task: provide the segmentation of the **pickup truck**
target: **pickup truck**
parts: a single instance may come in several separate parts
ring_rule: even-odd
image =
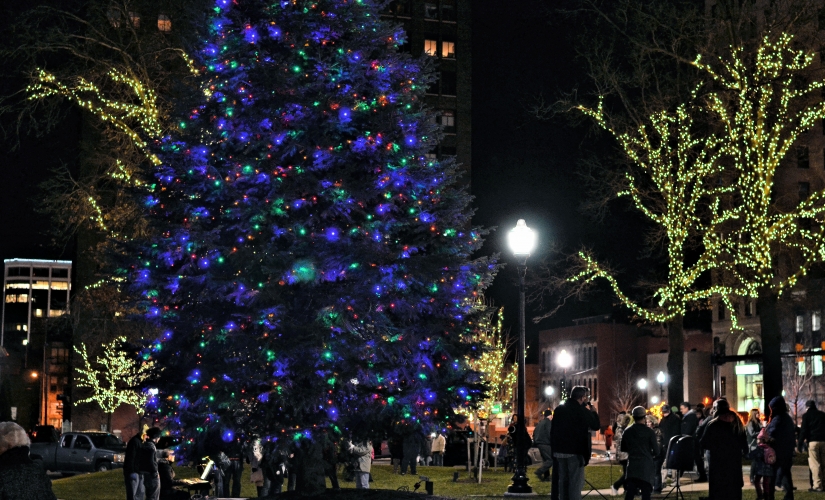
[[[61,435],[57,442],[47,443],[32,443],[30,450],[31,457],[39,456],[44,470],[69,474],[86,472],[105,471],[123,467],[126,446],[118,436],[103,432],[69,432]]]

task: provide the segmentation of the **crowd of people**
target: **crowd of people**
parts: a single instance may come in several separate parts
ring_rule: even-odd
[[[742,499],[743,486],[743,458],[751,459],[750,480],[755,488],[758,500],[774,500],[777,485],[783,491],[785,500],[793,500],[794,490],[791,471],[794,448],[797,443],[795,427],[784,398],[780,396],[771,400],[769,419],[765,427],[758,409],[751,410],[746,424],[724,398],[716,400],[708,410],[701,404],[695,407],[684,401],[678,409],[665,405],[659,407],[660,419],[639,405],[628,414],[623,411],[609,431],[616,458],[622,466],[622,475],[612,486],[613,495],[618,495],[620,487],[625,489],[625,499],[630,500],[640,493],[643,500],[649,499],[652,493],[662,493],[664,476],[672,478],[694,469],[697,474],[695,482],[708,482],[708,498],[714,500]],[[811,400],[799,437],[798,445],[814,449],[809,460],[813,476],[820,477],[819,482],[813,478],[811,491],[822,491],[822,461],[819,454],[820,439],[825,440],[825,413],[819,412]]]

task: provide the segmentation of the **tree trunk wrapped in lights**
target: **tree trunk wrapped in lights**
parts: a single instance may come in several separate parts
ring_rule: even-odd
[[[459,169],[451,160],[439,161],[427,156],[442,133],[422,101],[433,76],[427,58],[415,59],[398,51],[405,34],[380,19],[379,2],[337,0],[282,2],[217,0],[206,38],[195,59],[202,68],[202,101],[181,117],[178,130],[153,145],[160,162],[154,192],[143,200],[158,236],[136,247],[132,275],[147,315],[163,332],[145,353],[158,367],[150,383],[160,391],[150,408],[170,430],[192,444],[211,434],[229,442],[257,435],[282,447],[331,427],[352,430],[360,439],[395,425],[446,427],[459,407],[472,407],[484,397],[484,384],[470,363],[485,350],[476,340],[478,321],[487,309],[478,299],[497,268],[494,260],[470,258],[481,245],[484,231],[470,226],[469,196],[459,183]]]

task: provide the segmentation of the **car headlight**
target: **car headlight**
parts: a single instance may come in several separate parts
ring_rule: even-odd
[[[125,458],[125,454],[114,454],[113,461],[116,463],[120,463],[124,462]]]

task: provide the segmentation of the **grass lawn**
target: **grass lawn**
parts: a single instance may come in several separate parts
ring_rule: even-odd
[[[510,482],[513,473],[504,473],[500,467],[498,471],[484,470],[481,485],[466,471],[462,469],[427,467],[418,467],[418,475],[428,476],[434,483],[434,495],[466,500],[480,498],[501,498]],[[116,470],[111,472],[87,474],[53,480],[53,490],[60,500],[112,500],[125,498],[122,471]],[[374,481],[370,486],[375,489],[396,490],[400,487],[407,486],[411,492],[418,477],[409,475],[403,476],[393,474],[390,466],[377,465],[372,468]],[[607,488],[620,470],[618,467],[593,466],[586,468],[586,477],[596,488]],[[538,481],[533,473],[534,468],[529,468],[530,483],[536,493],[542,496],[549,494],[550,483]],[[241,497],[255,498],[256,493],[255,488],[249,481],[250,468],[245,466]],[[822,494],[808,493],[806,483],[795,493],[798,500],[823,499]],[[175,467],[177,476],[181,478],[196,476],[194,469]],[[756,498],[754,490],[745,490],[744,500],[752,500]],[[354,483],[341,481],[339,485],[343,488],[354,488]],[[453,482],[453,472],[459,472],[458,482]],[[686,499],[697,500],[699,495],[686,495]],[[423,492],[423,483],[418,491]],[[592,495],[587,498],[600,498]]]

